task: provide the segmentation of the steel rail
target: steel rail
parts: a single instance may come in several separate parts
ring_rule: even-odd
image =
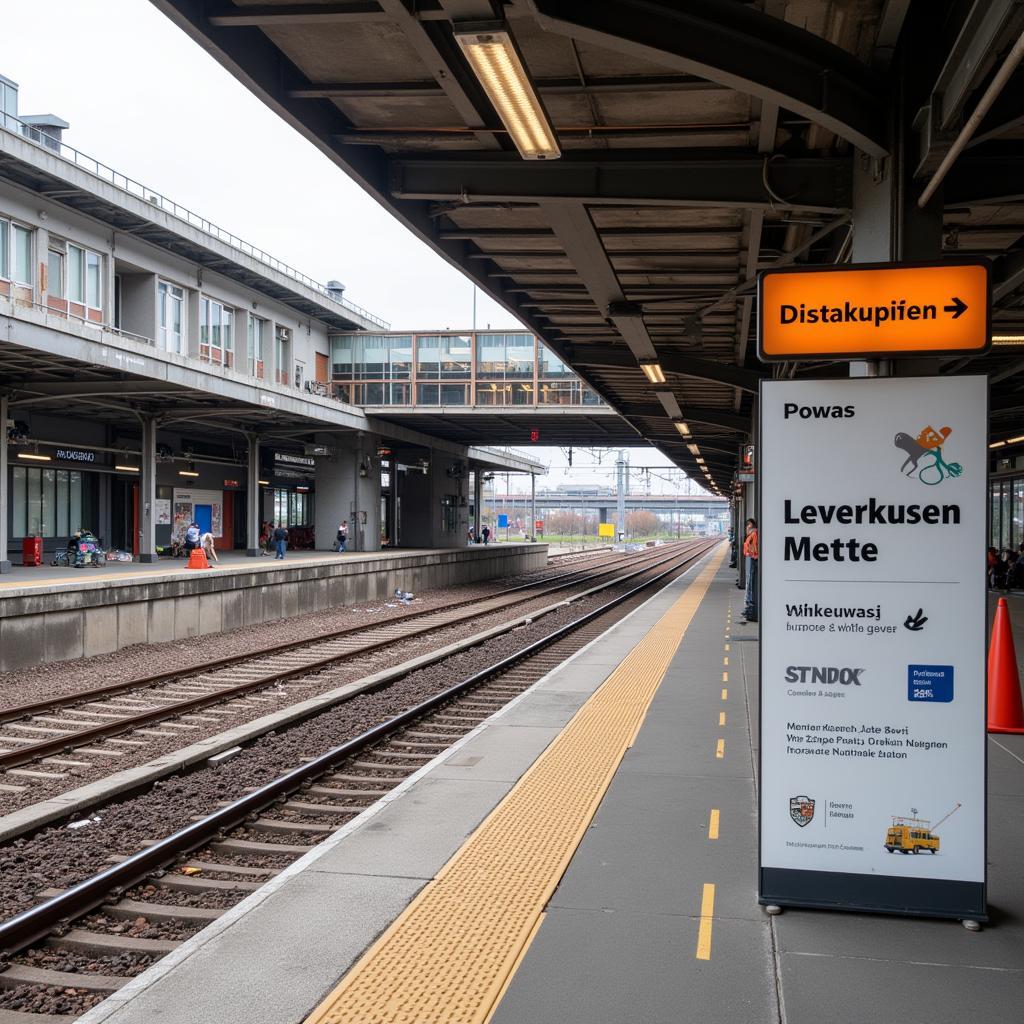
[[[416,610],[390,618],[348,627],[304,639],[284,641],[246,652],[119,682],[92,688],[0,710],[0,725],[43,712],[90,701],[97,698],[167,682],[186,676],[201,674],[320,642],[334,640],[378,626],[405,622],[439,612],[439,607]],[[562,576],[587,573],[586,567],[555,572],[547,577],[502,590],[492,595],[496,597],[543,586]],[[478,596],[460,600],[446,605],[446,609],[454,609],[488,600]],[[613,563],[620,564],[628,559],[624,556]]]
[[[287,680],[319,671],[332,665],[370,653],[394,643],[412,639],[458,623],[453,622],[433,623],[412,629],[398,637],[389,636],[353,649],[324,656],[297,666],[270,672],[251,680],[100,724],[90,728],[66,733],[0,754],[0,772],[23,765],[54,754],[69,752],[77,747],[202,709]],[[618,566],[562,583],[499,606],[498,610],[541,597],[618,572],[624,566]],[[653,560],[643,567],[612,582],[622,582],[674,558],[674,554]],[[387,620],[381,623],[357,628],[351,632],[358,632],[390,624],[396,620]],[[308,647],[329,638],[315,638],[304,642]],[[429,612],[434,615],[443,610],[433,609]]]
[[[112,899],[120,898],[123,891],[182,855],[218,838],[270,804],[301,788],[303,784],[337,768],[341,763],[426,714],[459,697],[489,679],[550,646],[707,554],[719,541],[701,544],[697,550],[687,549],[675,565],[548,634],[401,713],[386,720],[218,810],[49,899],[0,924],[0,951],[9,955],[49,934],[54,929]]]

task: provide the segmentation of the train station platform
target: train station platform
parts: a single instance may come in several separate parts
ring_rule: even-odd
[[[412,592],[517,574],[546,566],[547,545],[523,543],[440,549],[402,549],[361,553],[288,552],[284,560],[225,552],[210,570],[189,570],[182,558],[149,563],[110,562],[99,568],[15,567],[0,583],[0,672],[36,664],[108,653],[137,643],[162,642],[238,628],[390,595],[398,588]]]
[[[1024,736],[990,736],[990,925],[973,934],[955,922],[790,910],[771,918],[757,903],[757,795],[758,647],[755,628],[737,624],[743,601],[722,546],[296,863],[83,1017],[79,1024],[401,1024],[672,1024],[693,1020],[718,1024],[853,1024],[894,1017],[937,1024],[1018,1020],[1024,1000],[1024,893],[1018,868],[1024,844]]]

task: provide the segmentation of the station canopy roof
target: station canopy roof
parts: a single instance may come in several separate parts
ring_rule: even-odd
[[[935,169],[1022,30],[1022,5],[1011,0],[686,0],[321,0],[152,1],[408,226],[539,335],[656,446],[700,480],[704,465],[714,485],[725,490],[735,468],[738,446],[749,431],[757,382],[764,374],[842,373],[827,366],[760,367],[753,348],[755,274],[771,265],[840,263],[850,259],[855,163],[889,158],[890,115],[899,89],[916,81],[925,117],[903,156],[920,162],[918,181]],[[993,259],[996,334],[1024,336],[1024,81],[1015,74],[944,181],[941,252]],[[994,373],[993,437],[1018,423],[1014,349],[1000,348],[969,366]],[[539,96],[540,129],[521,111],[502,118],[487,81],[507,72],[505,96],[521,89]],[[551,147],[560,149],[556,159],[523,159],[523,146]],[[528,122],[518,139],[506,126],[512,116]],[[961,360],[946,362],[943,373],[965,369]]]

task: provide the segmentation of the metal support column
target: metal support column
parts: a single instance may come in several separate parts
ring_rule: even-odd
[[[536,541],[536,479],[535,474],[531,472],[530,517],[529,535],[532,541]]]
[[[483,503],[483,471],[478,467],[474,472],[474,511],[473,522],[474,538],[478,538],[482,529]]]
[[[259,482],[260,472],[260,441],[258,435],[247,435],[248,446],[247,463],[246,522],[246,555],[252,557],[258,557],[261,553],[259,542],[261,518],[261,491]]]
[[[139,504],[139,561],[146,563],[156,562],[157,558],[155,536],[156,514],[156,447],[157,423],[153,417],[142,417],[142,432]]]
[[[11,569],[8,552],[8,524],[10,519],[9,502],[7,425],[9,400],[7,396],[0,394],[0,573],[9,573]]]
[[[628,464],[626,460],[626,454],[624,450],[620,450],[618,459],[616,463],[617,495],[616,521],[617,541],[625,541],[625,500],[628,475]]]

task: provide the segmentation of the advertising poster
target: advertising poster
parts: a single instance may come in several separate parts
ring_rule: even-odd
[[[761,393],[761,709],[760,902],[820,906],[982,919],[985,914],[986,797],[985,720],[987,380],[974,376],[764,382]]]

